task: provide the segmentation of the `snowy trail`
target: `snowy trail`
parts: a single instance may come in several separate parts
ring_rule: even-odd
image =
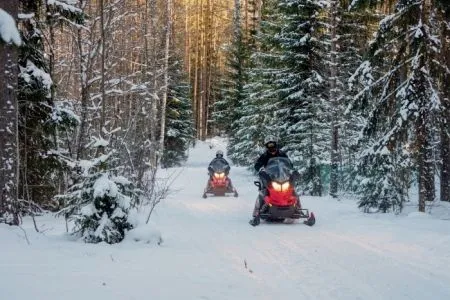
[[[391,235],[394,228],[390,228],[389,219],[378,223],[376,219],[360,213],[353,202],[336,204],[335,200],[324,198],[302,197],[303,206],[316,212],[319,222],[312,228],[298,224],[291,225],[281,224],[264,224],[255,228],[248,225],[256,194],[256,188],[253,184],[253,177],[244,168],[232,168],[231,176],[240,194],[239,198],[227,197],[211,197],[207,199],[200,198],[206,179],[206,167],[191,157],[183,175],[190,181],[180,181],[183,196],[172,202],[175,207],[179,207],[180,214],[190,213],[190,223],[198,223],[197,232],[190,239],[205,256],[222,265],[225,269],[224,275],[234,271],[238,276],[248,272],[245,287],[254,289],[253,297],[262,297],[266,299],[275,299],[279,296],[297,295],[310,299],[423,299],[429,296],[430,291],[444,291],[450,300],[450,272],[445,266],[450,264],[449,257],[428,257],[426,245],[396,241]],[[380,233],[364,234],[366,228],[370,231],[372,226],[379,227]],[[410,229],[411,237],[415,235],[414,229]],[[362,218],[367,224],[360,224]],[[330,206],[326,201],[334,201]],[[450,224],[443,222],[448,229]],[[246,261],[248,269],[244,269]],[[213,156],[213,149],[209,157]],[[397,236],[401,236],[404,229]]]
[[[92,299],[96,300],[111,299],[281,299],[286,298],[321,299],[450,299],[450,222],[419,215],[402,216],[361,214],[352,200],[338,201],[324,197],[302,197],[302,204],[317,214],[317,225],[310,227],[299,224],[263,224],[254,228],[248,224],[258,189],[253,184],[254,177],[244,168],[232,167],[230,176],[239,192],[239,197],[220,197],[200,198],[207,179],[206,166],[216,150],[225,148],[218,140],[212,150],[206,143],[200,143],[192,150],[188,161],[173,184],[173,193],[158,206],[150,221],[161,233],[164,241],[160,246],[129,241],[116,245],[92,245],[71,241],[62,234],[64,227],[63,220],[47,216],[38,219],[39,224],[50,229],[44,234],[32,233],[32,224],[28,221],[24,226],[28,233],[31,245],[27,245],[20,230],[5,226],[0,226],[0,240],[4,241],[0,258],[0,299],[10,300],[23,299]]]

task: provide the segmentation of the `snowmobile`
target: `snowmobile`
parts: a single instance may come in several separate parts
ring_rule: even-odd
[[[207,198],[208,195],[221,196],[226,196],[233,195],[234,197],[238,197],[238,193],[235,188],[234,188],[228,175],[229,174],[230,166],[227,164],[219,160],[212,162],[209,169],[209,179],[205,190],[202,198]]]
[[[265,169],[261,174],[266,189],[260,181],[255,181],[254,184],[258,187],[259,191],[258,197],[262,197],[263,201],[259,202],[264,204],[259,209],[259,218],[271,222],[293,222],[293,219],[305,219],[303,223],[310,226],[315,225],[315,218],[314,213],[302,208],[299,197],[295,191],[294,183],[295,179],[299,177],[299,173],[293,169],[292,165],[289,159],[285,157],[274,157],[269,160]]]

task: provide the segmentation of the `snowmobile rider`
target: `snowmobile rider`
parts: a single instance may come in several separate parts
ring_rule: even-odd
[[[265,138],[264,143],[266,150],[257,160],[254,166],[255,171],[258,172],[259,177],[262,184],[262,194],[266,195],[267,191],[268,179],[267,180],[268,175],[264,170],[270,158],[277,157],[284,157],[288,158],[287,154],[280,149],[278,147],[277,141],[275,137],[270,135]],[[260,221],[259,212],[260,208],[264,203],[264,198],[262,195],[258,195],[255,205],[253,213],[253,219],[249,222],[253,226],[259,225]]]
[[[260,156],[257,160],[253,168],[257,171],[255,172],[260,172],[260,171],[263,166],[265,168],[270,158],[277,157],[284,157],[288,158],[287,154],[280,149],[279,150],[276,140],[277,139],[273,136],[270,135],[265,138],[264,144],[266,148],[266,151],[262,154]]]
[[[220,161],[224,164],[228,166],[227,167],[225,171],[225,174],[228,175],[229,173],[230,167],[228,161],[224,158],[223,157],[223,151],[219,150],[216,153],[216,157],[211,161],[208,167],[208,169],[210,177],[212,177],[214,172],[212,166],[216,161]]]
[[[224,158],[223,157],[223,151],[219,150],[216,153],[216,157],[211,161],[208,167],[209,177],[207,188],[209,188],[212,186],[210,185],[213,178],[214,172],[212,165],[218,161],[227,166],[225,169],[225,175],[227,176],[228,186],[231,189],[229,190],[234,190],[231,180],[228,176],[230,169],[230,167],[228,161]]]
[[[238,194],[235,188],[234,188],[230,178],[228,176],[230,170],[230,166],[226,159],[222,156],[224,156],[223,151],[219,150],[216,153],[216,157],[211,161],[208,167],[208,171],[209,177],[205,191],[203,195],[203,198],[207,198],[207,193],[210,192],[213,187],[214,178],[214,174],[219,165],[221,169],[225,174],[225,180],[226,186],[228,193],[234,193],[235,198],[236,196],[237,198]]]

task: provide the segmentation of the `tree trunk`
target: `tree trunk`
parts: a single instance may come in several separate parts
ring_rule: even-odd
[[[79,64],[81,95],[81,113],[80,124],[77,141],[76,152],[77,153],[76,158],[78,160],[82,159],[84,155],[84,149],[86,136],[87,124],[87,111],[89,95],[88,85],[87,78],[87,72],[86,55],[84,52],[83,43],[82,30],[80,27],[77,31],[77,43],[79,59]]]
[[[16,96],[18,63],[17,48],[13,45],[7,44],[0,38],[0,112],[0,222],[16,225],[20,224],[17,195],[18,195],[19,166],[18,157],[18,109]],[[18,15],[18,5],[13,1],[4,1],[1,8],[14,18]],[[9,20],[1,20],[6,22]]]
[[[158,134],[157,130],[158,120],[158,73],[158,43],[157,29],[158,25],[156,24],[155,15],[157,11],[157,5],[156,0],[150,0],[149,13],[150,28],[149,35],[151,39],[151,48],[150,67],[152,87],[150,99],[151,103],[150,126],[150,139],[151,143],[150,154],[150,163],[152,168],[156,168],[158,156],[157,149],[158,151]]]
[[[164,81],[162,95],[161,111],[160,128],[159,154],[160,152],[159,160],[162,156],[164,151],[164,145],[166,118],[166,110],[168,94],[169,76],[169,58],[170,42],[172,22],[172,0],[167,0],[166,7],[167,18],[166,29],[165,42],[164,65]]]
[[[450,97],[443,100],[445,104],[443,111],[443,116],[444,120],[441,124],[441,156],[442,162],[440,184],[440,200],[450,202],[450,135],[450,129],[449,131],[450,123]]]
[[[200,40],[200,45],[198,50],[199,56],[198,64],[199,70],[198,69],[199,76],[198,81],[199,79],[198,88],[199,86],[198,97],[198,101],[199,101],[198,105],[199,127],[199,131],[200,139],[203,140],[205,139],[204,132],[204,123],[205,125],[204,115],[205,99],[204,82],[205,54],[204,56],[205,46],[205,29],[204,4],[203,0],[200,0],[200,18],[201,24],[200,37],[199,42]]]
[[[197,138],[201,138],[201,132],[200,128],[201,118],[199,111],[198,83],[199,64],[200,42],[200,37],[199,39],[200,31],[200,16],[197,11],[196,20],[196,26],[195,30],[196,34],[196,44],[194,52],[194,63],[193,68],[194,66],[193,91],[193,99],[194,119],[197,136]],[[196,7],[199,8],[199,2],[200,1],[196,0]]]
[[[106,102],[105,79],[105,42],[105,33],[104,10],[104,0],[99,0],[100,25],[101,43],[101,88],[100,86],[101,92],[101,116],[100,121],[99,132],[100,136],[104,136],[103,135],[102,129],[105,124],[105,112]]]
[[[337,197],[338,187],[338,167],[339,163],[338,142],[339,133],[338,128],[338,115],[337,111],[339,106],[338,99],[339,95],[336,91],[337,87],[336,83],[337,69],[338,65],[337,60],[337,36],[336,32],[337,22],[337,15],[338,11],[337,6],[338,2],[333,0],[330,13],[331,15],[331,46],[330,77],[329,81],[330,87],[330,100],[333,104],[332,105],[333,109],[332,116],[331,159],[330,184],[330,195],[335,198]]]
[[[202,136],[206,138],[208,135],[208,115],[209,103],[211,102],[210,95],[210,85],[209,87],[210,79],[210,73],[212,61],[211,54],[212,30],[212,13],[213,15],[211,0],[207,0],[206,5],[204,21],[205,26],[204,27],[204,52],[203,59],[204,63],[203,68],[202,91],[203,99],[203,129]]]
[[[434,178],[433,165],[431,161],[429,138],[429,133],[427,129],[427,117],[424,112],[418,117],[416,126],[417,142],[416,146],[418,150],[417,164],[418,166],[419,198],[419,212],[425,212],[426,201],[434,201]]]
[[[450,202],[450,76],[449,72],[444,72],[441,88],[443,92],[442,95],[442,101],[443,107],[442,111],[441,132],[441,156],[442,162],[440,188],[440,200]],[[441,37],[442,45],[442,58],[441,60],[448,70],[450,69],[450,43],[448,42],[450,39],[450,28],[442,21],[442,33]],[[444,20],[449,20],[450,16],[450,6],[444,13]]]

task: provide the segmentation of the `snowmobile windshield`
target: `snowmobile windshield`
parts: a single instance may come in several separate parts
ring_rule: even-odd
[[[224,172],[229,168],[228,164],[224,161],[219,159],[212,161],[210,166],[212,167],[213,171],[219,173]]]
[[[272,181],[283,182],[288,181],[290,178],[293,168],[291,161],[288,158],[284,157],[276,157],[269,159],[269,160],[265,168],[266,173],[269,175]]]

